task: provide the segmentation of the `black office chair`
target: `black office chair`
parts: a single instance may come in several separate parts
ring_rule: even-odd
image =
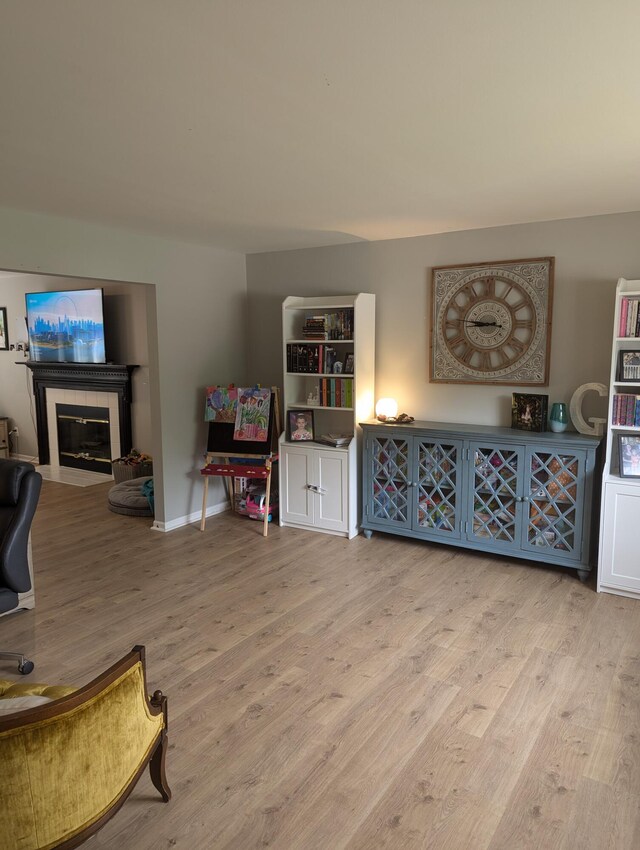
[[[31,525],[37,506],[42,484],[42,477],[32,464],[19,461],[0,459],[0,616],[22,608],[34,607],[34,597],[29,559],[30,551],[29,537]],[[29,674],[34,668],[34,664],[19,653],[0,651],[0,658],[17,660],[20,673]]]

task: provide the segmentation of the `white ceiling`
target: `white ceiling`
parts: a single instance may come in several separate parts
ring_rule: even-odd
[[[640,3],[636,0],[304,0],[35,0],[28,3],[0,0],[0,205],[70,216],[250,252],[407,236],[512,223],[640,210]]]

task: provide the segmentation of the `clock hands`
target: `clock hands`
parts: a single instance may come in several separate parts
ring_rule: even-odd
[[[456,321],[476,327],[491,327],[502,328],[503,326],[494,321],[490,322],[486,321],[480,321],[460,319]]]

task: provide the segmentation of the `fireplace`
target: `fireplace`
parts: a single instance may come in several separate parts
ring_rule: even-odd
[[[111,474],[110,460],[128,453],[131,449],[131,374],[135,366],[104,364],[85,364],[53,363],[29,361],[26,365],[32,370],[36,413],[39,460],[41,464],[60,465]]]
[[[58,456],[60,465],[72,468],[105,473],[110,473],[111,469],[110,411],[108,407],[96,407],[62,404],[56,404],[56,420],[58,443]]]

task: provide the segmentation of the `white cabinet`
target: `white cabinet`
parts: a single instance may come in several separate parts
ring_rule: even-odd
[[[285,432],[280,439],[280,524],[352,537],[358,533],[360,472],[359,463],[361,432],[359,422],[374,417],[375,318],[375,295],[366,293],[331,297],[287,297],[282,305]],[[291,432],[297,420],[296,413],[305,415],[304,427],[314,439],[291,440]],[[352,441],[345,447],[337,448],[316,442],[320,437],[339,434]]]
[[[303,446],[287,444],[282,441],[280,459],[280,476],[281,524],[354,536],[358,528],[349,533],[349,450],[335,450],[307,445]]]
[[[608,411],[608,427],[602,491],[598,575],[598,590],[633,597],[640,599],[640,550],[637,543],[640,524],[640,477],[636,477],[640,471],[635,460],[640,448],[640,370],[637,364],[640,357],[640,280],[619,279],[617,286],[613,333],[610,391]]]
[[[638,545],[638,525],[640,521],[640,486],[610,481],[604,485],[600,551],[599,578],[599,590],[640,597],[640,551]]]

